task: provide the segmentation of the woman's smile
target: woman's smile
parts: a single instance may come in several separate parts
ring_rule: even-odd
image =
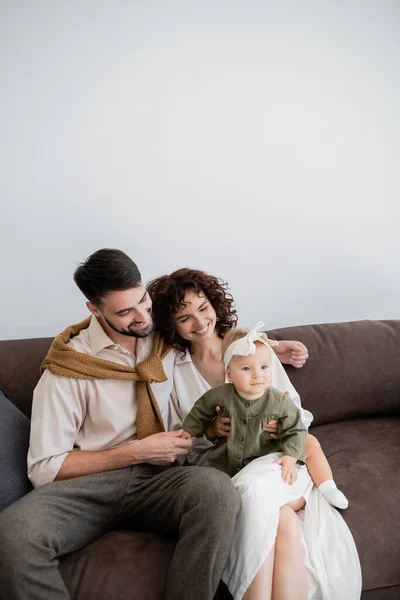
[[[199,335],[205,335],[208,331],[211,321],[209,321],[203,328],[195,330],[192,331],[192,333]]]

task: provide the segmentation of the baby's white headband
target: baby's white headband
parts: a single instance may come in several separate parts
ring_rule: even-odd
[[[277,346],[279,342],[269,339],[266,333],[259,333],[260,328],[264,326],[264,323],[260,321],[257,325],[248,332],[246,336],[235,341],[229,345],[224,355],[224,361],[225,369],[227,368],[231,360],[234,355],[247,356],[254,354],[256,349],[255,342],[260,342],[267,346]]]

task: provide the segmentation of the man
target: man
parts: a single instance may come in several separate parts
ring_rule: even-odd
[[[66,330],[56,338],[42,367],[44,371],[34,392],[27,472],[36,489],[0,514],[0,599],[5,600],[69,600],[69,594],[57,568],[56,557],[87,545],[115,525],[138,519],[150,531],[179,537],[168,575],[166,598],[170,600],[212,600],[227,557],[239,506],[238,496],[227,475],[212,469],[172,466],[177,457],[190,452],[192,441],[182,436],[182,431],[165,432],[172,379],[173,355],[153,329],[150,300],[137,267],[129,257],[119,250],[102,249],[96,252],[77,268],[74,277],[76,283],[86,297],[91,318]]]

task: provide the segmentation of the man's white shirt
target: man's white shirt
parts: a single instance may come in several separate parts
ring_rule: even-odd
[[[96,451],[109,449],[136,439],[136,419],[137,415],[136,382],[115,379],[97,380],[75,379],[53,374],[47,369],[34,390],[32,409],[30,446],[28,454],[28,475],[35,487],[54,481],[68,453],[73,450]],[[153,335],[138,339],[137,356],[116,344],[108,337],[93,315],[90,324],[68,343],[74,350],[127,366],[134,367],[150,355],[153,342]],[[172,376],[175,354],[171,351],[162,361],[165,373],[168,378],[166,382],[150,384],[157,400],[166,430],[168,426],[169,403],[173,379]]]

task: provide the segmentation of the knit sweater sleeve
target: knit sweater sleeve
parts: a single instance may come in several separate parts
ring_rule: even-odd
[[[284,455],[295,457],[299,464],[305,464],[305,447],[307,432],[302,420],[301,412],[285,394],[283,394],[280,402],[281,408],[281,414],[279,419],[278,432],[278,438],[281,444],[281,449]]]
[[[215,409],[218,404],[216,396],[211,389],[201,397],[196,402],[185,419],[183,425],[183,429],[195,437],[199,437],[203,436],[216,415]]]

